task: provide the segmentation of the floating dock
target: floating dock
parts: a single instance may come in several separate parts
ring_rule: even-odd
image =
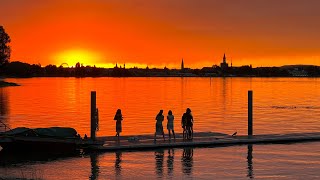
[[[244,144],[279,143],[288,143],[308,141],[320,141],[320,132],[310,133],[303,133],[281,134],[270,134],[247,136],[233,136],[225,134],[220,133],[208,132],[200,132],[194,134],[193,140],[183,140],[182,134],[176,134],[176,140],[169,140],[167,136],[165,142],[162,137],[158,136],[155,142],[152,135],[134,136],[126,136],[122,137],[118,142],[116,137],[100,137],[96,139],[99,141],[104,141],[103,145],[93,145],[87,148],[93,151],[112,151],[125,150],[132,151],[149,150],[161,148],[171,148],[194,147],[212,147],[227,146]]]
[[[91,134],[90,139],[82,144],[85,149],[95,151],[110,151],[127,150],[131,151],[135,150],[140,151],[161,148],[170,148],[193,147],[203,147],[208,146],[212,147],[219,146],[226,146],[244,144],[273,143],[288,143],[306,141],[320,141],[320,132],[306,133],[277,134],[270,134],[254,135],[253,130],[253,94],[252,90],[248,90],[248,135],[243,135],[233,136],[221,133],[207,132],[198,132],[194,134],[194,138],[191,140],[183,140],[181,133],[176,135],[176,139],[169,140],[167,136],[165,142],[159,135],[156,142],[153,135],[126,136],[122,136],[118,142],[117,137],[96,137],[96,133],[98,122],[98,110],[96,107],[96,92],[91,90]]]

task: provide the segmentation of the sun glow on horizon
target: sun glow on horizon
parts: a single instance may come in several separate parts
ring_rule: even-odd
[[[143,68],[181,68],[181,59],[184,59],[185,68],[199,68],[220,65],[224,53],[226,53],[228,63],[233,66],[252,65],[252,67],[271,66],[278,66],[294,64],[309,64],[320,65],[319,24],[320,16],[320,1],[305,2],[297,1],[286,3],[278,1],[252,1],[237,2],[204,0],[198,3],[190,2],[182,3],[178,1],[149,1],[140,6],[140,1],[135,0],[126,2],[111,0],[107,1],[97,0],[86,1],[72,0],[66,1],[58,0],[52,1],[36,0],[30,1],[9,0],[0,2],[0,21],[11,38],[11,60],[29,63],[46,65],[53,64],[59,66],[63,64],[72,67],[78,62],[84,65],[109,68],[126,64],[126,68],[134,67]]]
[[[84,66],[94,66],[100,68],[113,68],[117,65],[118,67],[133,68],[160,68],[179,69],[181,66],[181,59],[177,58],[175,62],[169,63],[160,62],[150,63],[139,63],[139,61],[119,59],[110,55],[108,57],[106,54],[91,50],[87,49],[71,49],[67,50],[61,51],[51,56],[53,61],[55,65],[59,66],[61,65],[66,66],[66,64],[70,67],[75,67],[76,63],[80,62],[79,63]],[[252,65],[252,67],[261,67],[278,66],[300,64],[307,64],[320,65],[320,56],[312,56],[308,57],[304,56],[293,56],[289,57],[283,56],[266,57],[252,58],[245,58],[233,57],[231,58],[229,54],[225,54],[227,55],[227,63],[232,64],[234,67],[246,65]],[[210,60],[202,61],[198,61],[193,59],[183,58],[186,68],[200,69],[203,67],[211,67],[215,65],[219,66],[222,61],[222,58],[217,57]],[[302,63],[295,63],[300,62]]]
[[[75,49],[73,50],[68,50],[60,52],[52,56],[53,61],[58,65],[66,63],[71,67],[71,66],[75,66],[78,62],[83,65],[86,66],[88,65],[93,66],[97,64],[101,64],[102,60],[103,60],[103,56],[99,53],[93,51],[80,49]]]

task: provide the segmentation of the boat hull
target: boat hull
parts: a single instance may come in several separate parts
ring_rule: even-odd
[[[23,152],[33,152],[37,151],[42,152],[69,152],[74,151],[78,148],[78,144],[79,144],[77,140],[62,139],[46,138],[23,137],[22,137],[4,137],[6,138],[1,138],[0,142],[0,146],[6,151]]]

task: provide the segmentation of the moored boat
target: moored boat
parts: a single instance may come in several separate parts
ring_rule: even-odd
[[[22,152],[29,151],[35,151],[58,152],[67,152],[74,151],[82,146],[83,140],[78,135],[76,130],[72,128],[66,127],[60,127],[40,128],[32,129],[30,128],[20,127],[1,133],[0,136],[0,146],[6,151],[18,151]]]

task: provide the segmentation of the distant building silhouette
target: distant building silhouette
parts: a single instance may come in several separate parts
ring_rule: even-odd
[[[228,67],[229,67],[227,62],[226,61],[226,57],[224,53],[222,64],[221,62],[220,66],[223,72],[224,71],[228,69]]]
[[[182,72],[184,69],[184,62],[182,57],[181,68]]]
[[[68,63],[63,63],[59,66],[62,67],[69,67]]]

